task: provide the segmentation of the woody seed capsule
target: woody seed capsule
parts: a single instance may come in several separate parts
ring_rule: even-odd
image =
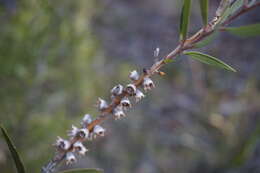
[[[108,105],[106,101],[100,98],[98,100],[98,108],[101,112],[102,111],[107,108],[108,108]]]
[[[145,91],[151,90],[151,89],[155,87],[154,83],[153,82],[150,78],[146,77],[145,77],[143,81],[143,86]]]
[[[82,128],[81,130],[80,128],[77,134],[78,137],[83,138],[88,138],[89,134],[89,130],[86,128]]]
[[[73,144],[73,151],[76,152],[74,151],[79,152],[77,153],[81,155],[85,155],[85,153],[89,150],[87,149],[86,149],[84,145],[80,142],[79,141]]]
[[[117,120],[121,118],[126,116],[122,108],[122,106],[118,106],[113,110],[113,114],[116,121]]]
[[[120,84],[117,85],[111,89],[111,94],[115,96],[122,94],[123,90],[123,86]]]
[[[125,97],[125,98],[122,99],[120,103],[122,107],[126,109],[126,108],[130,108],[132,106],[130,100],[129,99]]]
[[[136,86],[133,84],[129,84],[125,87],[127,88],[125,89],[127,93],[131,96],[134,96],[136,92]]]
[[[146,96],[141,92],[141,91],[137,89],[135,97],[135,101],[138,102]]]
[[[90,124],[92,121],[91,115],[89,114],[85,114],[82,120],[82,122],[87,123],[85,124]]]
[[[137,71],[135,70],[131,72],[130,73],[129,78],[134,81],[138,80],[140,76],[139,75]]]
[[[105,129],[99,125],[96,125],[93,130],[94,135],[94,139],[96,136],[104,136],[105,132]]]
[[[71,137],[75,137],[77,134],[79,130],[76,126],[72,125],[72,130],[69,130],[68,132],[68,136]]]
[[[66,164],[69,165],[67,164],[72,164],[72,163],[76,162],[76,158],[74,154],[72,152],[68,152],[67,154],[66,152]]]
[[[58,136],[56,141],[54,145],[55,146],[58,148],[56,149],[67,150],[69,149],[71,144],[70,143],[68,140],[65,140]]]

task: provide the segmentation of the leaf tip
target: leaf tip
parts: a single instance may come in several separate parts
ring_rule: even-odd
[[[235,72],[239,72],[237,70],[231,67],[231,71],[237,73]]]

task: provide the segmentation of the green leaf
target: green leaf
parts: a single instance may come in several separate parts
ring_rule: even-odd
[[[197,48],[201,48],[209,44],[217,37],[219,33],[216,31],[214,32],[210,35],[194,45],[196,49]]]
[[[173,59],[165,59],[164,62],[166,64],[173,62]]]
[[[234,13],[240,8],[243,6],[243,0],[239,0],[235,1],[232,5],[227,8],[221,17],[220,21],[219,25],[220,24],[226,21],[227,18]]]
[[[13,158],[14,159],[17,170],[18,173],[25,173],[25,169],[21,159],[20,158],[19,154],[18,153],[16,148],[11,140],[8,135],[7,132],[4,127],[3,128],[1,124],[0,127],[5,140],[7,144]]]
[[[60,172],[61,173],[103,173],[104,171],[100,169],[71,169],[73,170],[68,170]]]
[[[258,36],[260,35],[260,23],[256,24],[254,24],[245,26],[235,27],[229,27],[225,28],[225,30],[235,35],[242,37]]]
[[[208,21],[208,0],[200,0],[200,6],[201,14],[203,21],[204,25],[207,25]]]
[[[238,0],[236,1],[230,6],[228,10],[229,10],[229,14],[231,14],[235,13],[238,9],[242,7],[244,3],[244,0]]]
[[[184,40],[186,38],[188,29],[189,22],[190,12],[191,4],[191,0],[184,0],[184,1],[181,14],[180,25],[180,40]]]
[[[188,52],[184,52],[185,55],[188,55],[192,57],[192,58],[197,60],[203,63],[217,67],[221,68],[235,72],[236,72],[236,70],[222,61],[212,56],[195,51],[192,51]]]

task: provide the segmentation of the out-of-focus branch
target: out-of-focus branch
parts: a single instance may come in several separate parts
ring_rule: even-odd
[[[180,42],[176,48],[166,56],[160,60],[154,63],[149,69],[145,69],[143,74],[137,80],[132,83],[137,88],[142,85],[145,78],[149,78],[155,74],[158,74],[160,68],[167,64],[167,60],[172,59],[185,50],[193,48],[195,44],[202,40],[206,37],[212,34],[215,30],[220,28],[215,27],[221,22],[221,17],[230,3],[226,3],[227,2],[231,2],[226,0],[222,0],[218,9],[217,9],[215,17],[205,26],[196,33],[189,38],[185,40]],[[101,111],[101,115],[89,124],[87,126],[88,131],[91,132],[95,126],[100,124],[113,113],[113,110],[120,104],[122,99],[128,96],[130,96],[128,92],[124,89],[122,93],[114,97],[108,107]],[[54,170],[65,157],[67,153],[73,150],[73,144],[80,140],[76,137],[70,139],[70,147],[66,151],[62,151],[57,152],[53,158],[42,168],[42,173],[50,173],[54,171]],[[249,7],[246,5],[240,10],[235,14],[229,17],[225,22],[220,25],[223,26],[227,25],[239,16],[259,6],[260,6],[260,2],[254,4]],[[224,5],[223,6],[223,2],[225,2]]]
[[[232,22],[234,20],[245,13],[246,13],[254,9],[255,8],[260,6],[260,2],[258,2],[250,6],[246,5],[245,5],[234,15],[233,15],[226,20],[222,25],[222,26],[226,26]]]

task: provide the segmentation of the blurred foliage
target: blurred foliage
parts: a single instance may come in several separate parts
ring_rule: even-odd
[[[107,1],[83,0],[74,1],[68,0],[0,0],[0,111],[0,122],[5,126],[24,160],[29,172],[39,172],[41,166],[49,160],[54,152],[52,145],[57,135],[64,137],[71,124],[77,125],[85,113],[99,115],[93,107],[98,97],[108,98],[109,90],[116,83],[126,84],[129,71],[133,69],[140,70],[153,62],[151,58],[153,49],[159,45],[162,56],[173,49],[178,39],[178,20],[181,9],[179,1],[166,0],[162,2],[157,0],[111,0]],[[180,173],[195,172],[259,172],[259,136],[260,88],[258,39],[243,39],[220,33],[218,39],[202,51],[221,58],[239,70],[234,74],[208,67],[182,56],[177,58],[175,62],[168,65],[163,69],[168,76],[155,78],[157,88],[130,112],[128,118],[116,123],[110,120],[106,122],[107,136],[88,144],[90,152],[75,165],[68,167],[62,165],[61,169],[73,168],[100,167],[108,173],[116,172],[125,173],[132,172],[141,173],[176,172]],[[5,142],[0,137],[0,170],[7,173],[15,171]],[[196,31],[202,24],[198,3],[193,2],[190,23],[190,33]],[[258,22],[260,15],[256,12],[241,18],[234,26]],[[211,18],[218,2],[210,1],[209,6]]]
[[[96,39],[91,33],[89,29],[89,19],[93,13],[95,4],[91,1],[79,1],[75,3],[69,0],[64,1],[34,0],[24,1],[1,1],[0,54],[0,60],[1,64],[0,73],[1,88],[0,91],[0,104],[1,110],[0,121],[8,128],[14,139],[26,162],[25,163],[30,168],[29,172],[38,172],[39,168],[52,156],[53,150],[51,144],[57,134],[64,135],[67,129],[72,123],[77,121],[82,113],[83,108],[92,104],[89,99],[97,96],[98,88],[105,82],[97,81],[95,77],[103,79],[103,73],[97,73],[93,75],[95,61],[101,61],[100,66],[104,65],[102,54],[98,60],[93,60],[98,48]],[[6,172],[12,163],[6,162],[9,158],[4,162],[0,161],[1,168]],[[13,3],[11,7],[5,5],[7,3]]]

